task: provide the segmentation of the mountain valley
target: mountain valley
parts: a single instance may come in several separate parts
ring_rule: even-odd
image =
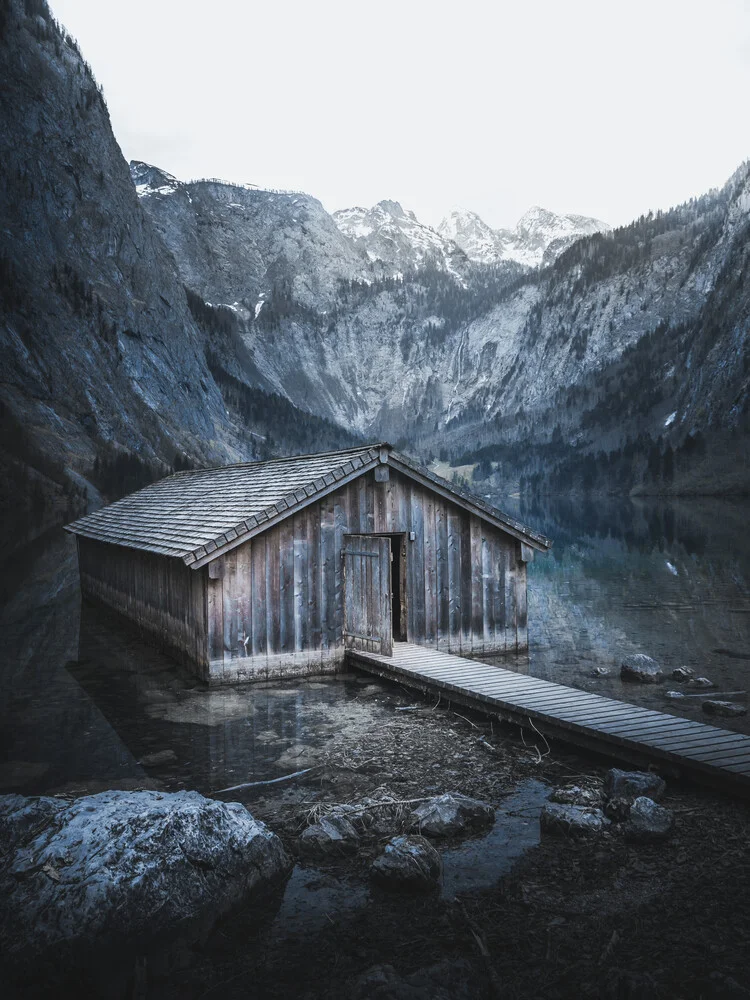
[[[124,161],[111,128],[104,98],[74,40],[56,24],[43,0],[2,0],[0,7],[0,74],[10,99],[3,103],[0,256],[4,364],[1,455],[4,511],[18,510],[18,499],[53,519],[72,508],[95,504],[175,468],[252,459],[272,454],[344,446],[356,438],[388,439],[422,459],[473,467],[475,480],[492,489],[719,492],[748,490],[746,446],[750,395],[750,163],[743,164],[723,188],[614,230],[598,220],[532,208],[512,230],[493,230],[471,211],[454,211],[434,230],[395,200],[329,213],[313,196],[209,180],[181,181],[154,165]]]

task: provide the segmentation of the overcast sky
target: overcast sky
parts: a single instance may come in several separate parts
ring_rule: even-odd
[[[664,208],[721,184],[750,152],[750,0],[594,0],[451,0],[211,0],[148,0],[50,0],[53,13],[77,39],[105,92],[116,136],[125,156],[155,163],[182,179],[211,176],[312,193],[330,210],[395,198],[433,226],[453,206],[473,209],[493,226],[512,226],[531,204],[596,216],[617,225],[650,209]]]

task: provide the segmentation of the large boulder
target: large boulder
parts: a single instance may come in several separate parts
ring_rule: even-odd
[[[605,777],[604,790],[607,798],[625,800],[631,803],[639,796],[647,796],[656,801],[662,798],[666,790],[666,785],[663,779],[657,775],[649,772],[633,771],[626,771],[616,768],[611,768]]]
[[[0,951],[15,977],[27,970],[93,968],[92,955],[101,966],[109,964],[110,975],[137,956],[154,955],[165,961],[172,943],[200,940],[221,914],[255,890],[269,885],[288,872],[290,865],[279,838],[238,803],[222,803],[191,792],[174,793],[109,791],[68,802],[52,799],[27,799],[17,796],[0,796],[0,836],[9,849],[0,872]]]
[[[661,668],[655,660],[644,654],[632,654],[624,657],[621,663],[620,677],[623,681],[646,684],[651,684],[660,682],[663,676]]]
[[[548,835],[560,835],[578,838],[600,834],[609,827],[610,822],[605,816],[602,810],[595,807],[549,802],[544,805],[540,814],[540,828],[542,833]]]
[[[316,858],[331,856],[351,854],[357,851],[360,841],[359,834],[347,817],[339,813],[332,813],[307,827],[302,833],[298,842],[299,851],[304,856]]]
[[[440,878],[442,867],[439,854],[426,838],[416,835],[403,835],[392,838],[386,845],[382,855],[371,864],[371,875],[373,879],[390,888],[425,891],[435,888]]]
[[[495,811],[493,807],[479,800],[454,792],[449,792],[423,802],[413,811],[410,829],[415,832],[435,837],[445,837],[458,835],[472,829],[485,827],[494,821]]]
[[[627,823],[623,827],[625,835],[631,840],[644,841],[664,840],[669,837],[674,827],[674,816],[671,811],[655,803],[652,799],[644,796],[635,799],[631,807]]]

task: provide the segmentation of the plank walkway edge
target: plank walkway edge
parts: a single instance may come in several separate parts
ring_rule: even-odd
[[[643,766],[657,763],[669,774],[688,777],[750,797],[750,736],[623,702],[518,673],[502,667],[410,643],[393,642],[393,656],[348,649],[347,658],[352,665],[419,690],[443,694],[449,700],[537,731],[546,738],[555,738],[587,750]],[[592,696],[602,708],[601,724],[597,726],[597,710],[590,709]]]

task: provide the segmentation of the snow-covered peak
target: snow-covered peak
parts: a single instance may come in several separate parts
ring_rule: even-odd
[[[495,231],[474,212],[461,208],[456,208],[451,211],[447,217],[442,220],[437,230],[440,235],[455,242],[466,254],[470,260],[481,263],[496,263],[509,257],[505,252],[510,233],[502,230]]]
[[[397,201],[384,200],[369,209],[355,207],[334,212],[333,217],[340,231],[366,253],[371,261],[377,261],[400,272],[420,267],[429,262],[455,273],[466,266],[467,257],[457,245],[417,219],[413,211],[406,209]]]
[[[609,232],[611,227],[603,221],[588,217],[572,214],[560,215],[539,206],[533,206],[524,214],[515,227],[514,234],[529,241],[542,243],[547,247],[553,240],[575,236],[579,238],[599,232]]]
[[[495,263],[508,259],[532,267],[550,263],[574,241],[597,232],[609,231],[611,227],[602,221],[579,215],[560,215],[542,207],[533,206],[522,217],[513,230],[491,228],[476,213],[463,209],[454,209],[439,225],[438,232],[446,238],[454,240],[474,262]]]
[[[146,197],[154,194],[165,195],[174,193],[180,186],[180,182],[173,175],[155,166],[142,161],[132,160],[129,165],[131,176],[139,197]]]

